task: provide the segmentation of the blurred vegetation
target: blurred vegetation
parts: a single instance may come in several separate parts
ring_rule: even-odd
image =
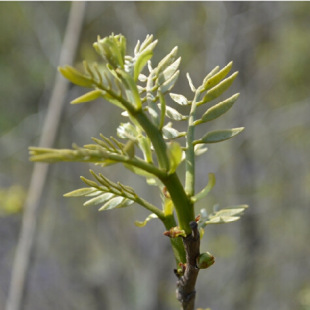
[[[177,44],[182,57],[181,72],[190,72],[194,82],[200,80],[216,65],[222,66],[232,60],[239,74],[234,87],[241,95],[233,111],[216,123],[217,128],[224,127],[226,123],[245,126],[244,134],[237,139],[210,148],[197,165],[201,168],[206,157],[209,165],[198,171],[197,191],[205,184],[209,171],[217,175],[217,183],[210,196],[207,207],[211,209],[215,202],[224,207],[228,202],[247,203],[251,206],[239,223],[207,228],[202,247],[216,255],[216,264],[198,279],[197,307],[219,310],[293,309],[310,310],[309,216],[310,186],[310,122],[310,78],[308,73],[310,69],[310,4],[306,2],[88,2],[87,14],[76,62],[78,67],[84,58],[95,57],[90,46],[99,34],[103,37],[112,33],[122,33],[127,37],[131,51],[138,39],[144,39],[147,33],[153,34],[161,43],[157,48],[160,59]],[[39,227],[24,309],[90,309],[177,309],[174,293],[175,277],[172,272],[173,258],[169,250],[169,243],[156,224],[150,223],[144,228],[134,227],[134,220],[139,216],[143,220],[148,213],[134,207],[102,214],[82,206],[83,200],[65,199],[62,194],[81,186],[79,175],[87,175],[87,167],[76,164],[58,164],[51,167],[48,183],[41,206]],[[66,2],[0,2],[0,9],[0,159],[0,308],[4,307],[9,285],[11,266],[21,221],[21,207],[33,166],[28,160],[27,146],[37,144],[52,85],[70,4]],[[78,88],[71,86],[59,133],[56,147],[67,148],[72,142],[87,143],[101,132],[108,136],[114,132],[113,122],[122,120],[117,109],[104,103],[70,106],[69,102],[81,93]],[[145,196],[148,189],[142,180],[122,171],[122,181],[127,184],[134,183]],[[190,93],[184,74],[179,79],[174,92]],[[106,168],[106,175],[113,180],[120,175],[118,167]],[[149,199],[159,203],[158,192],[147,192]]]

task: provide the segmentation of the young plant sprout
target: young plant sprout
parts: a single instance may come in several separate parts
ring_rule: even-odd
[[[90,162],[103,167],[120,163],[135,174],[143,176],[148,184],[157,186],[160,190],[163,204],[159,207],[139,196],[132,187],[111,181],[102,174],[90,170],[91,179],[80,177],[86,186],[65,194],[66,197],[86,196],[85,206],[99,205],[99,211],[127,207],[135,203],[150,211],[150,215],[142,222],[136,222],[136,226],[145,226],[149,221],[156,219],[162,222],[165,228],[164,235],[169,237],[176,262],[175,273],[177,277],[177,298],[184,309],[194,309],[195,295],[195,285],[199,270],[209,268],[214,262],[214,257],[208,252],[200,253],[200,239],[206,226],[210,224],[226,223],[238,220],[248,205],[240,205],[216,211],[209,215],[204,208],[198,215],[194,211],[194,206],[197,201],[205,198],[215,184],[215,176],[210,172],[208,184],[196,194],[195,189],[195,159],[207,150],[206,145],[227,140],[241,133],[244,128],[227,129],[207,132],[202,136],[196,137],[195,129],[221,116],[231,108],[240,94],[235,94],[220,102],[216,100],[229,88],[237,76],[237,72],[229,75],[232,68],[232,61],[222,69],[216,67],[207,75],[199,86],[195,87],[188,73],[186,76],[192,93],[191,99],[171,91],[178,78],[181,58],[177,56],[177,46],[156,65],[151,62],[153,51],[158,42],[149,34],[142,43],[138,41],[132,56],[126,54],[126,40],[124,35],[113,35],[100,39],[92,45],[101,58],[101,64],[84,62],[84,73],[80,72],[70,66],[60,67],[59,70],[63,76],[75,84],[89,89],[85,94],[70,103],[75,104],[93,101],[100,98],[117,106],[124,117],[124,122],[119,125],[116,131],[117,137],[106,137],[100,133],[98,138],[92,138],[93,143],[83,146],[73,145],[72,149],[53,149],[30,147],[30,160],[51,163],[64,161],[77,162]],[[174,108],[168,105],[168,99],[179,105],[188,107],[188,114],[184,115]],[[187,132],[181,132],[173,127],[176,122],[187,122]],[[179,165],[185,163],[185,175],[181,177],[177,172]],[[197,117],[197,109],[205,109],[201,117]]]

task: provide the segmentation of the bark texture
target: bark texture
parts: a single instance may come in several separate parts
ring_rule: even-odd
[[[184,273],[182,276],[178,276],[176,296],[177,294],[177,298],[182,306],[181,310],[193,310],[195,303],[195,297],[196,293],[195,288],[197,277],[200,269],[196,265],[196,260],[200,253],[200,236],[197,223],[194,221],[190,223],[191,230],[192,228],[192,233],[186,237],[183,238],[183,241],[186,253],[186,263]]]

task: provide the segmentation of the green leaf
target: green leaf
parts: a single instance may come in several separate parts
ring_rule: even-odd
[[[94,193],[98,192],[98,189],[94,187],[84,187],[86,188],[81,188],[64,194],[64,197],[75,197],[84,196],[88,196]]]
[[[120,108],[124,110],[125,110],[125,108],[122,103],[122,102],[119,101],[119,99],[113,96],[107,92],[106,91],[102,91],[101,95],[104,99]]]
[[[120,208],[128,206],[134,202],[134,201],[125,198],[120,196],[117,196],[106,202],[99,210],[99,211],[115,209],[116,208]]]
[[[210,108],[203,114],[202,118],[194,122],[193,124],[196,125],[210,121],[211,121],[219,117],[228,111],[233,105],[238,98],[239,96],[239,92],[231,97],[217,104]]]
[[[141,134],[138,138],[138,145],[141,150],[142,151],[144,156],[144,160],[149,163],[151,163],[153,162],[152,153],[151,145],[151,141],[149,138],[142,135]]]
[[[71,104],[74,104],[87,102],[95,100],[100,97],[102,97],[102,93],[104,93],[100,90],[93,90],[77,98],[72,101],[71,100]]]
[[[158,39],[150,44],[143,50],[141,52],[141,48],[140,50],[137,54],[136,52],[136,60],[134,66],[134,81],[137,82],[139,75],[142,70],[149,60],[152,58],[153,54],[153,50],[155,47],[158,41]]]
[[[202,90],[202,88],[206,83],[208,80],[209,79],[213,76],[218,72],[220,67],[218,66],[217,66],[211,70],[204,79],[202,85],[200,86],[201,88]]]
[[[208,149],[207,147],[206,147],[202,144],[197,144],[196,146],[195,144],[194,151],[195,155],[198,156],[199,156],[205,153]]]
[[[145,220],[141,222],[142,221],[135,221],[135,225],[139,227],[144,227],[147,223],[153,219],[157,219],[159,217],[155,214],[153,213],[149,215]]]
[[[185,136],[186,134],[186,132],[180,132],[177,130],[171,127],[172,125],[172,123],[168,123],[167,125],[162,128],[163,137],[166,139],[173,139]]]
[[[237,205],[239,206],[235,206],[225,209],[223,209],[214,213],[210,215],[209,214],[208,220],[203,223],[207,225],[210,224],[216,224],[233,222],[239,219],[242,214],[247,207],[249,206],[245,205]]]
[[[117,67],[116,72],[120,77],[127,91],[126,93],[129,100],[132,105],[135,109],[135,110],[139,110],[142,108],[142,104],[141,99],[139,95],[139,90],[138,92],[137,86],[133,78],[130,74],[119,68],[118,69]]]
[[[153,40],[153,35],[150,35],[148,34],[145,39],[140,46],[140,44],[138,44],[136,45],[135,50],[136,52],[139,48],[139,50],[144,50]]]
[[[74,68],[70,66],[65,66],[63,67],[58,67],[58,69],[62,75],[74,84],[84,87],[91,87],[93,86],[93,82],[92,79],[84,75]]]
[[[198,102],[197,105],[198,106],[205,103],[210,101],[218,97],[228,89],[231,85],[237,76],[239,72],[235,72],[229,77],[225,79],[221,82],[209,90],[208,90],[206,94],[203,98],[202,101]]]
[[[153,174],[149,173],[144,170],[128,164],[124,164],[124,168],[125,167],[132,172],[137,175],[143,176],[144,177],[148,179],[148,178],[152,178],[153,176]]]
[[[128,122],[126,123],[121,123],[117,129],[117,133],[120,138],[125,139],[129,139],[133,141],[137,141],[138,140],[138,136],[139,134],[136,127],[132,124]]]
[[[85,177],[82,176],[80,177],[81,179],[85,184],[91,186],[89,187],[93,187],[98,188],[98,187],[97,183],[91,180],[85,178]]]
[[[211,75],[211,77],[205,79],[204,83],[203,84],[202,92],[207,90],[213,87],[219,83],[230,71],[232,67],[233,63],[234,62],[231,62],[221,70],[216,73]],[[216,71],[218,70],[218,67],[215,67]],[[210,72],[213,73],[213,72],[214,71]],[[208,74],[207,78],[209,76]]]
[[[158,90],[158,95],[160,102],[158,105],[161,112],[160,116],[160,120],[158,126],[159,129],[161,130],[164,125],[165,118],[166,112],[166,107],[167,107],[165,98],[163,94],[159,91]]]
[[[174,208],[174,206],[172,200],[165,197],[164,198],[163,206],[164,214],[165,216],[169,216],[173,214]]]
[[[188,117],[183,115],[180,113],[175,109],[168,106],[166,106],[166,109],[165,114],[168,118],[178,121],[182,120],[186,120]],[[160,104],[157,106],[161,107]]]
[[[189,85],[193,93],[194,92],[195,94],[196,90],[196,89],[188,72],[186,75],[186,76],[188,80]]]
[[[175,84],[177,79],[178,79],[179,73],[179,71],[177,71],[167,80],[161,85],[159,89],[160,89],[160,91],[164,94],[173,88],[174,84]]]
[[[179,66],[181,61],[181,57],[180,57],[176,60],[170,65],[162,72],[159,73],[158,78],[159,85],[161,85],[163,84],[173,76],[177,70]]]
[[[180,105],[189,105],[190,103],[185,96],[179,94],[169,93],[170,96],[172,100]]]
[[[88,200],[82,205],[87,206],[96,205],[104,203],[109,200],[113,197],[115,197],[115,195],[111,193],[104,193],[94,198]]]
[[[103,57],[109,64],[111,67],[115,68],[119,67],[124,68],[124,61],[126,50],[126,40],[124,36],[120,35],[115,35],[113,34],[109,36],[102,39],[98,36],[97,42],[94,43],[93,46],[97,53]]]
[[[167,144],[167,152],[169,160],[170,166],[169,174],[170,173],[174,173],[181,162],[182,160],[183,151],[179,143],[173,141]]]
[[[191,198],[192,202],[194,203],[203,198],[207,196],[210,191],[214,186],[216,181],[215,176],[213,173],[209,173],[209,181],[206,187],[197,194]]]
[[[239,127],[241,128],[236,128],[224,130],[212,131],[208,133],[203,137],[201,139],[193,141],[194,145],[202,143],[215,143],[230,139],[231,138],[235,136],[244,130],[244,127]]]
[[[174,62],[177,54],[178,48],[179,47],[174,47],[171,52],[162,59],[158,64],[157,68],[156,68],[159,73],[163,71]]]

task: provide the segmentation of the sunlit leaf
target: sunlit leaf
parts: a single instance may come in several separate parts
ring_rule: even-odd
[[[233,105],[238,98],[239,96],[239,94],[237,93],[231,97],[217,104],[210,108],[203,114],[202,118],[194,122],[194,125],[196,125],[210,121],[211,121],[219,117],[228,111]]]
[[[117,129],[117,133],[120,138],[125,139],[129,139],[135,141],[136,141],[138,136],[138,132],[135,126],[132,124],[128,122],[126,123],[121,123]]]
[[[193,93],[194,92],[195,94],[196,90],[196,89],[188,72],[186,75],[186,76],[188,80],[189,85]]]
[[[74,104],[87,102],[95,100],[100,97],[102,97],[102,93],[104,93],[100,90],[93,90],[77,98],[72,101],[71,100],[71,104]]]
[[[143,74],[140,73],[138,77],[138,80],[141,82],[145,83],[147,80],[147,76]]]
[[[207,195],[214,186],[216,181],[215,179],[215,175],[213,173],[209,173],[209,181],[206,187],[197,194],[191,198],[192,202],[194,203],[203,198],[207,196]]]
[[[93,46],[97,53],[103,57],[114,69],[120,67],[120,68],[124,68],[124,62],[126,51],[126,40],[124,36],[120,35],[116,35],[112,34],[112,35],[106,37],[102,39],[98,36],[97,42],[94,43]]]
[[[111,95],[107,92],[103,90],[101,94],[104,99],[120,108],[124,110],[125,108],[122,103],[122,102],[118,101],[120,100],[116,98]]]
[[[186,133],[184,132],[180,132],[170,126],[173,124],[169,123],[167,125],[162,128],[163,137],[166,139],[173,139],[181,137],[186,135]]]
[[[218,97],[228,89],[231,85],[235,79],[238,74],[238,72],[235,72],[229,77],[225,79],[221,82],[209,90],[208,90],[206,94],[201,101],[197,103],[198,106],[202,104],[210,101]]]
[[[91,187],[95,187],[96,188],[98,187],[97,183],[91,180],[87,179],[86,178],[81,176],[82,177],[80,177],[83,182]]]
[[[175,109],[168,106],[166,106],[166,109],[165,114],[168,118],[179,121],[180,120],[185,120],[189,117],[183,115],[180,113]],[[160,105],[159,106],[160,108]]]
[[[181,61],[181,57],[180,57],[176,60],[170,65],[162,72],[160,73],[158,77],[158,81],[160,85],[164,84],[166,81],[170,80],[173,75],[174,75],[177,70],[179,66]]]
[[[207,81],[219,71],[220,67],[218,66],[217,66],[211,70],[206,76],[203,81],[202,85],[200,86],[201,92],[203,88]]]
[[[144,50],[140,52],[136,55],[136,59],[134,65],[134,81],[137,82],[139,75],[142,70],[149,60],[152,58],[153,54],[153,50],[156,45],[158,41],[157,40],[148,45]]]
[[[162,59],[158,64],[157,68],[156,68],[159,73],[163,71],[174,62],[177,54],[178,48],[176,47],[174,47],[171,52]]]
[[[169,79],[164,83],[160,86],[160,90],[163,94],[170,90],[171,89],[172,89],[177,80],[179,75],[179,71],[177,71],[173,74],[175,75],[172,75],[170,79]]]
[[[212,214],[210,214],[208,220],[204,222],[206,225],[211,224],[216,224],[233,222],[239,219],[240,219],[240,217],[248,206],[246,205],[237,205],[239,206],[230,207],[232,208],[223,209]]]
[[[196,140],[193,142],[194,144],[207,143],[215,143],[227,140],[235,136],[244,130],[244,127],[239,127],[241,128],[236,128],[224,130],[212,131],[206,134],[205,136],[198,140]]]
[[[169,143],[168,142],[167,153],[169,159],[170,167],[170,171],[168,172],[172,173],[175,172],[179,164],[181,163],[182,159],[183,151],[179,143],[173,141]]]
[[[127,91],[126,93],[129,98],[130,102],[135,109],[137,110],[141,109],[142,105],[142,104],[137,87],[137,86],[133,78],[130,74],[119,68],[118,67],[115,71],[120,77]]]
[[[139,50],[144,50],[153,40],[153,35],[150,35],[148,34],[145,39],[141,44],[141,45],[139,44]],[[138,46],[136,46],[136,51],[138,47]]]
[[[104,203],[109,200],[116,195],[112,194],[113,193],[104,193],[94,198],[88,200],[82,205],[87,206],[96,205]]]
[[[208,149],[207,147],[206,147],[202,144],[196,144],[194,147],[194,152],[196,156],[199,156],[205,153]]]
[[[153,219],[157,219],[159,217],[155,214],[154,213],[150,214],[144,221],[135,221],[135,225],[139,227],[144,227],[147,223]]]
[[[152,153],[151,145],[151,141],[149,138],[142,135],[139,135],[138,140],[138,145],[142,152],[143,152],[144,158],[146,162],[151,163],[153,162]]]
[[[169,215],[173,214],[174,206],[172,200],[170,199],[165,198],[164,205],[163,210],[164,208],[164,214],[165,216],[169,216]]]
[[[205,91],[213,87],[219,83],[230,71],[232,67],[233,63],[234,62],[231,62],[221,70],[214,74],[212,74],[212,76],[204,81],[204,83],[202,91]],[[218,70],[218,66],[216,69]]]
[[[106,210],[110,210],[116,208],[120,208],[128,206],[134,202],[134,201],[125,198],[120,196],[116,196],[105,203],[99,210],[100,211]]]
[[[170,96],[173,101],[181,105],[189,105],[190,103],[185,96],[179,94],[169,93]]]
[[[124,168],[125,167],[129,170],[133,172],[134,174],[143,176],[144,177],[148,179],[148,178],[152,178],[154,176],[150,173],[149,173],[144,170],[128,164],[124,164]]]
[[[70,66],[66,66],[62,67],[58,67],[58,69],[63,76],[69,80],[74,84],[84,87],[91,87],[93,86],[93,82],[92,79],[84,75],[74,68]]]
[[[64,194],[64,197],[72,197],[87,196],[95,192],[98,192],[97,188],[91,187],[84,187],[86,188],[81,188]]]

